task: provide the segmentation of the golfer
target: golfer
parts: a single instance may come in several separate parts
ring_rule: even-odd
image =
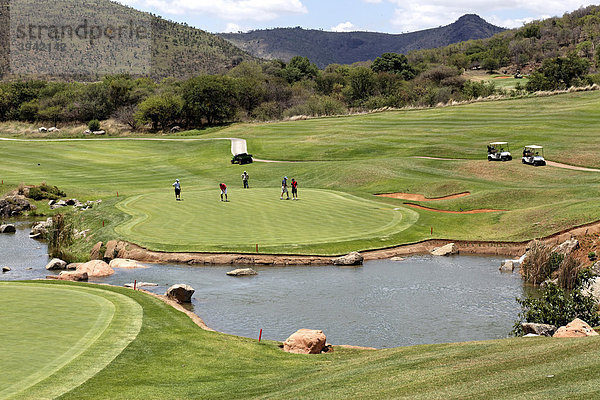
[[[181,199],[180,195],[181,191],[181,187],[179,179],[175,179],[177,180],[171,185],[173,186],[175,191],[175,195],[176,201],[180,201]]]
[[[283,195],[286,194],[287,198],[286,200],[290,200],[289,194],[287,186],[287,177],[286,175],[282,181],[282,190],[280,198],[280,200],[283,200]]]
[[[292,191],[292,200],[297,200],[298,198],[297,191],[297,187],[298,183],[293,177],[291,181]]]
[[[219,184],[220,190],[221,201],[225,201],[226,202],[228,201],[227,196],[227,187],[225,183],[221,183]],[[222,199],[225,198],[225,200]]]
[[[248,179],[249,181],[249,176],[247,172],[245,170],[241,176],[243,183],[243,185],[244,189],[249,188]]]

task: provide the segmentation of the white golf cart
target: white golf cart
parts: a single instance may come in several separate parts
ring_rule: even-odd
[[[509,150],[508,142],[493,142],[488,144],[488,161],[508,161],[512,160],[512,156]]]
[[[546,164],[543,151],[543,147],[538,145],[530,145],[524,147],[522,161],[523,164],[527,164],[535,166],[545,166]]]

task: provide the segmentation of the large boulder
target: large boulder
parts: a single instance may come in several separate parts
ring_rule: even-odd
[[[86,272],[89,277],[102,277],[109,276],[114,274],[114,270],[105,262],[101,260],[93,260],[82,264],[77,267],[76,271],[81,272]]]
[[[177,284],[172,286],[167,290],[166,295],[167,297],[172,299],[180,303],[191,303],[192,296],[195,291],[191,286],[183,284]]]
[[[111,240],[106,243],[106,250],[104,254],[104,259],[107,263],[108,262],[116,258],[118,258],[119,252],[124,248],[125,244],[116,240]]]
[[[232,276],[244,276],[257,275],[257,272],[251,268],[247,268],[243,269],[236,269],[232,271],[227,272],[227,275]]]
[[[90,260],[100,260],[104,257],[103,256],[102,252],[103,242],[100,241],[95,244],[90,252]]]
[[[5,273],[11,271],[11,268],[7,266],[3,266],[2,269],[2,273]]]
[[[303,354],[320,354],[326,345],[326,335],[320,330],[301,329],[296,332],[286,339],[283,346],[283,350],[290,353]]]
[[[71,271],[61,271],[58,277],[59,280],[78,281],[86,281],[88,280],[88,276],[87,272]]]
[[[79,266],[83,264],[84,263],[68,263],[66,267],[67,270],[76,270]]]
[[[522,323],[523,331],[525,335],[530,334],[542,336],[546,336],[550,337],[554,334],[556,330],[556,326],[547,324],[531,323]]]
[[[514,264],[515,263],[511,260],[504,260],[499,268],[500,271],[503,272],[513,272],[515,267]]]
[[[63,270],[67,268],[67,262],[57,258],[53,258],[46,266],[45,268],[48,270]]]
[[[600,277],[596,276],[589,281],[587,285],[582,291],[583,294],[587,296],[593,296],[599,303],[600,301]]]
[[[449,243],[449,244],[439,247],[433,249],[430,253],[435,256],[445,256],[454,255],[459,253],[459,250],[455,243]]]
[[[0,225],[0,233],[15,233],[16,231],[16,226],[13,224],[2,224],[4,225]]]
[[[553,336],[555,338],[570,338],[579,337],[596,336],[599,334],[594,331],[592,327],[584,321],[578,318],[577,318],[565,326],[560,327]]]
[[[552,251],[563,255],[566,256],[573,252],[575,250],[579,248],[579,244],[578,240],[573,238],[568,240],[553,248]]]
[[[129,259],[116,258],[112,260],[111,260],[109,264],[110,267],[113,268],[130,269],[147,268],[146,266],[138,263],[137,261]]]
[[[363,263],[364,258],[363,257],[360,253],[356,252],[352,252],[348,254],[334,259],[333,262],[334,265],[362,265]]]
[[[25,197],[21,195],[11,195],[0,199],[0,217],[15,217],[21,215],[25,211],[27,211],[35,209],[35,206],[31,205]]]

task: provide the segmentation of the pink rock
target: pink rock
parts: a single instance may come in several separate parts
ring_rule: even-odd
[[[78,272],[86,272],[89,277],[100,277],[109,276],[114,274],[114,270],[105,262],[101,260],[93,260],[86,263],[79,265],[76,270]]]
[[[560,327],[553,336],[555,338],[570,338],[579,337],[596,336],[599,334],[593,330],[591,326],[582,320],[577,318],[565,326]]]
[[[112,260],[111,260],[109,264],[110,268],[134,269],[143,268],[149,268],[137,262],[137,261],[129,259],[116,258]]]
[[[283,351],[299,354],[320,354],[326,344],[326,335],[320,330],[300,329],[289,337],[284,343]]]
[[[70,271],[61,271],[58,278],[59,280],[80,281],[87,281],[88,279],[88,275],[86,272]]]

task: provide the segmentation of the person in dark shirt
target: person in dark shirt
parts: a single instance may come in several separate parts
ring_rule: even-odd
[[[179,179],[175,179],[177,180],[171,185],[173,186],[175,191],[175,195],[176,201],[182,200],[180,195],[181,191],[181,187]]]
[[[296,200],[298,199],[297,188],[298,183],[293,177],[291,181],[292,191],[292,200]]]

